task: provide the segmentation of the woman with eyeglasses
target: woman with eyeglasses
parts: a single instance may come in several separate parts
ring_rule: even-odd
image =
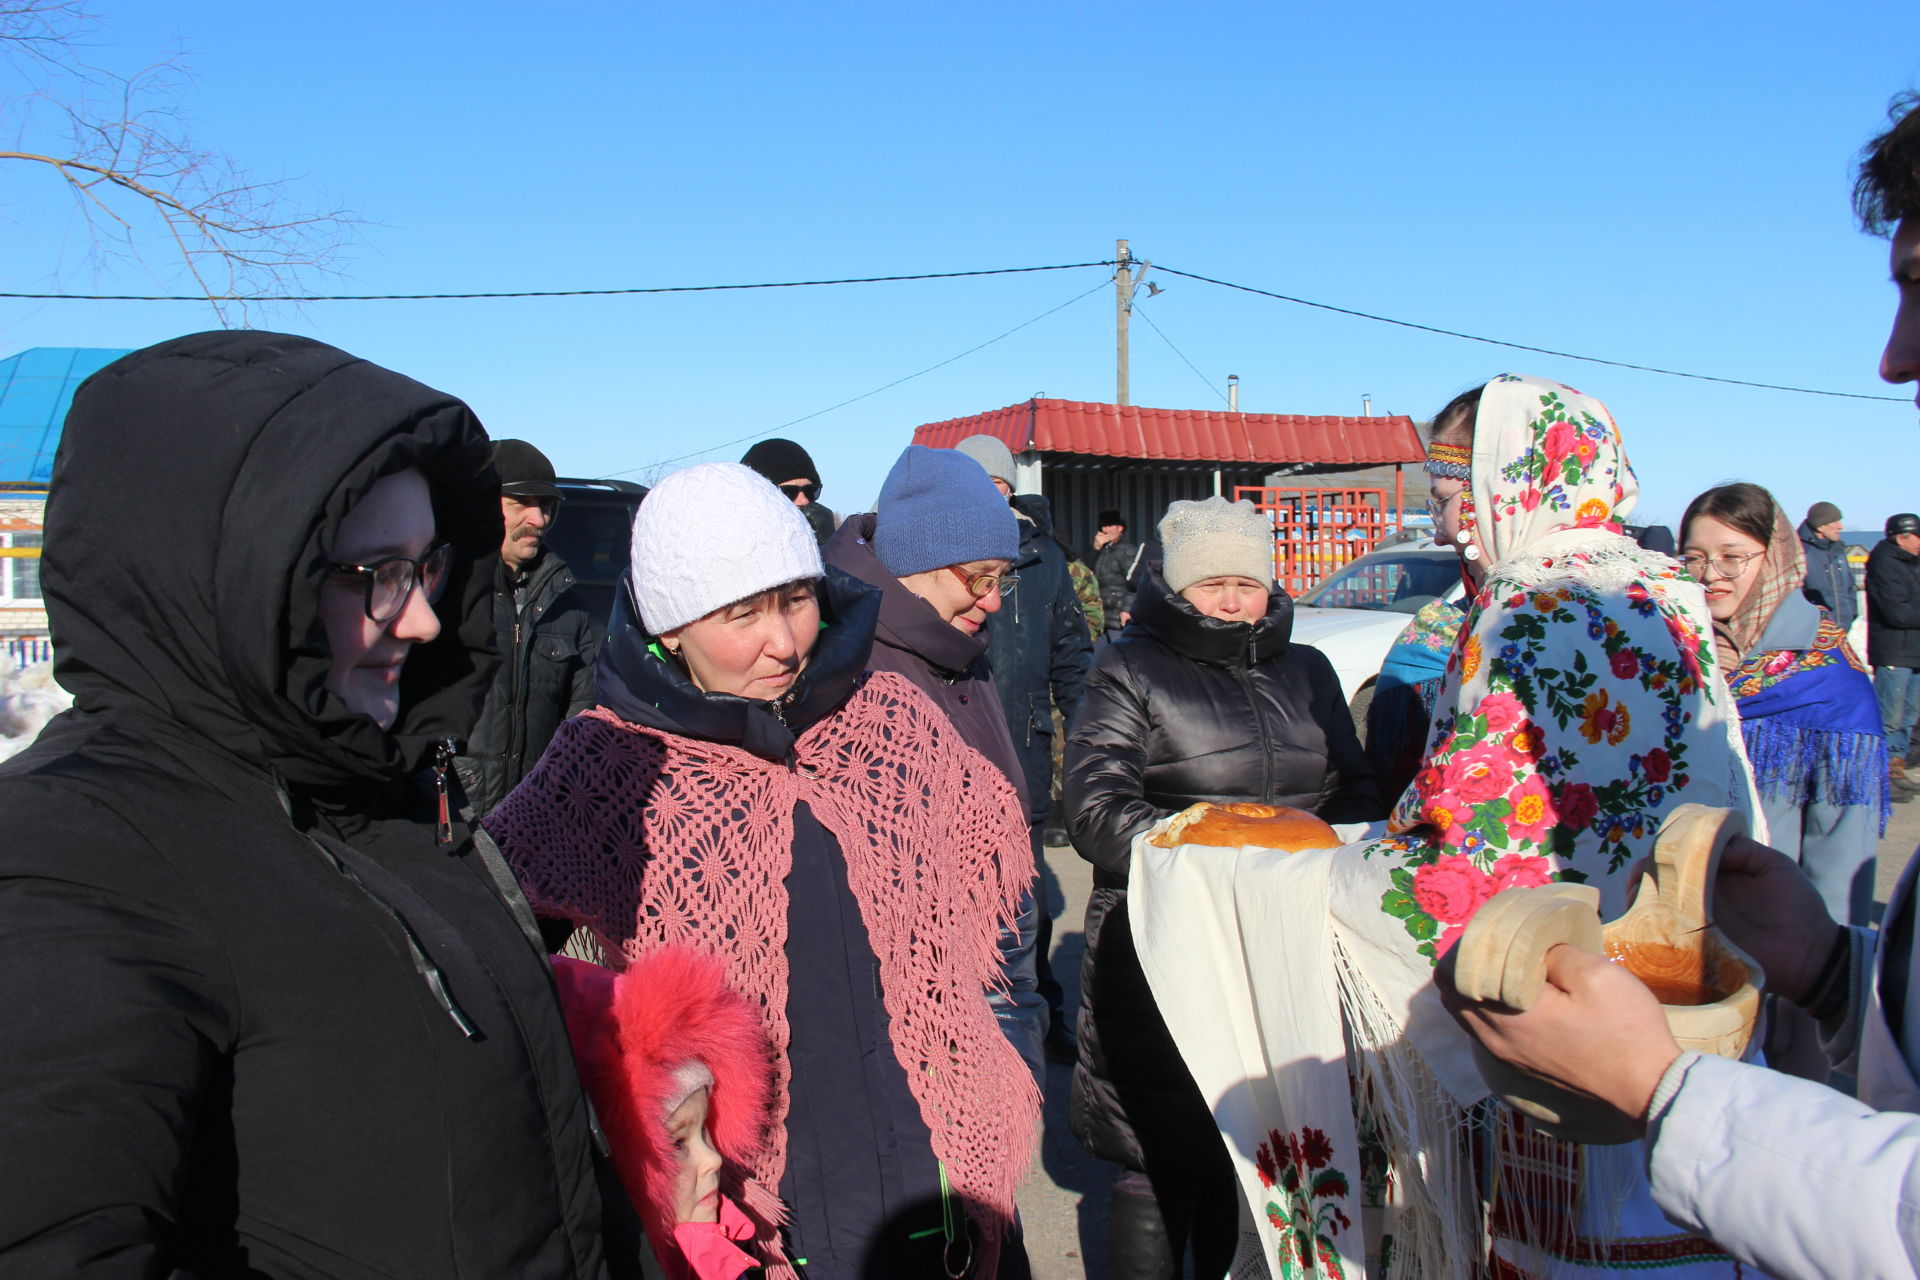
[[[985,628],[1019,580],[1010,568],[1020,546],[1015,514],[977,462],[959,452],[909,445],[887,475],[874,512],[851,517],[824,549],[825,562],[879,589],[882,599],[869,666],[904,676],[941,709],[967,744],[985,756],[1018,791],[1025,783],[988,660]],[[1000,945],[1006,987],[989,989],[989,998],[1003,1029],[1043,1089],[1046,1075],[1042,1044],[1047,1031],[1047,1005],[1038,992],[1034,949],[1039,921],[1029,893],[1017,929],[1002,934]]]
[[[535,925],[496,850],[473,835],[447,796],[452,745],[471,725],[495,663],[490,588],[502,530],[487,435],[462,402],[316,341],[233,330],[176,339],[121,358],[80,387],[65,423],[49,504],[44,580],[61,681],[77,701],[0,772],[0,1009],[0,1146],[10,1165],[0,1203],[0,1271],[10,1275],[586,1277],[639,1273],[640,1247],[602,1243],[621,1206],[597,1191],[593,1129]]]
[[[1319,650],[1290,642],[1293,602],[1273,581],[1273,523],[1247,502],[1173,502],[1159,527],[1165,562],[1142,583],[1127,627],[1098,656],[1067,737],[1064,790],[1071,840],[1096,871],[1086,917],[1079,1044],[1071,1107],[1072,1129],[1092,1154],[1122,1166],[1110,1192],[1109,1274],[1117,1280],[1176,1278],[1190,1249],[1196,1276],[1226,1275],[1239,1237],[1235,1180],[1212,1115],[1171,1038],[1135,951],[1128,910],[1129,857],[1135,837],[1161,819],[1199,801],[1248,801],[1306,809],[1335,824],[1376,819],[1384,811],[1332,666]]]
[[[1012,1193],[1029,1166],[1039,1094],[985,996],[1006,984],[995,939],[1013,925],[1033,870],[1017,790],[908,678],[868,668],[884,593],[824,564],[802,513],[765,479],[740,464],[712,462],[667,475],[635,515],[633,562],[595,675],[602,705],[564,724],[534,771],[485,822],[516,868],[536,913],[566,932],[582,930],[615,969],[667,944],[721,956],[730,982],[758,1006],[775,1049],[772,1134],[744,1187],[724,1189],[756,1222],[755,1252],[773,1274],[851,1280],[865,1276],[1026,1276]],[[897,530],[911,543],[955,537],[959,566],[906,559],[901,568],[925,569],[929,604],[950,622],[989,608],[1006,548],[992,527],[968,532],[936,520]]]
[[[1713,487],[1692,500],[1682,523],[1682,564],[1705,591],[1719,669],[1738,702],[1745,745],[1764,809],[1772,847],[1797,859],[1821,894],[1835,920],[1852,925],[1869,924],[1874,892],[1874,859],[1891,805],[1886,744],[1868,671],[1833,618],[1802,595],[1805,566],[1800,539],[1768,490],[1748,482]]]

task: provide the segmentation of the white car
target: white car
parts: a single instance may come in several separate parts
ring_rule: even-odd
[[[1291,639],[1319,648],[1331,662],[1358,725],[1362,725],[1383,660],[1416,611],[1438,597],[1459,606],[1465,595],[1458,558],[1452,550],[1428,541],[1406,541],[1359,557],[1296,600]]]

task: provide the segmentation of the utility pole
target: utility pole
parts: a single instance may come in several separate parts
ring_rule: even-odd
[[[1118,239],[1116,245],[1116,403],[1123,406],[1130,404],[1129,371],[1129,322],[1134,284],[1131,269],[1132,260],[1127,239]]]

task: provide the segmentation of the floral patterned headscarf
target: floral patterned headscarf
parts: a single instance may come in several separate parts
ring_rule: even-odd
[[[1772,505],[1773,525],[1764,554],[1753,571],[1757,577],[1732,619],[1713,622],[1716,652],[1722,672],[1730,680],[1761,639],[1783,599],[1799,591],[1806,576],[1806,558],[1798,534],[1776,501]]]
[[[1637,501],[1638,485],[1610,413],[1601,401],[1553,381],[1504,373],[1485,384],[1475,422],[1469,499],[1472,536],[1490,565],[1533,547],[1548,534],[1569,529],[1601,530],[1617,534]]]

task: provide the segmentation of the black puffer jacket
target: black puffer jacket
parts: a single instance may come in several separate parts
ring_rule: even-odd
[[[1920,668],[1920,557],[1901,549],[1891,537],[1878,542],[1869,555],[1866,572],[1867,638],[1869,665]]]
[[[0,1274],[42,1276],[596,1277],[606,1274],[590,1124],[545,957],[504,864],[457,822],[436,842],[435,795],[420,771],[469,726],[495,661],[487,575],[503,533],[485,432],[460,401],[308,339],[241,331],[185,337],[129,356],[92,377],[70,411],[52,485],[44,579],[60,678],[77,703],[0,772],[0,1010],[0,1147],[11,1166],[0,1202]],[[413,646],[400,675],[400,720],[388,732],[323,688],[329,650],[317,607],[338,522],[380,478],[412,466],[428,477],[440,536],[455,548],[437,639]]]
[[[1096,868],[1087,917],[1079,1031],[1081,1050],[1071,1097],[1072,1129],[1095,1155],[1137,1169],[1153,1169],[1156,1150],[1175,1152],[1212,1134],[1213,1122],[1164,1025],[1134,950],[1124,901],[1132,838],[1158,819],[1200,801],[1254,801],[1308,809],[1332,823],[1376,818],[1381,804],[1332,666],[1320,651],[1290,642],[1293,602],[1276,589],[1268,613],[1253,625],[1209,618],[1169,590],[1157,570],[1143,581],[1129,626],[1096,660],[1066,746],[1064,797],[1074,846]]]
[[[527,579],[517,589],[503,562],[495,561],[493,614],[503,658],[481,713],[457,762],[463,787],[477,817],[490,812],[532,767],[562,721],[597,704],[593,670],[603,633],[583,598],[572,590],[574,575],[560,557],[548,550],[534,564]]]

